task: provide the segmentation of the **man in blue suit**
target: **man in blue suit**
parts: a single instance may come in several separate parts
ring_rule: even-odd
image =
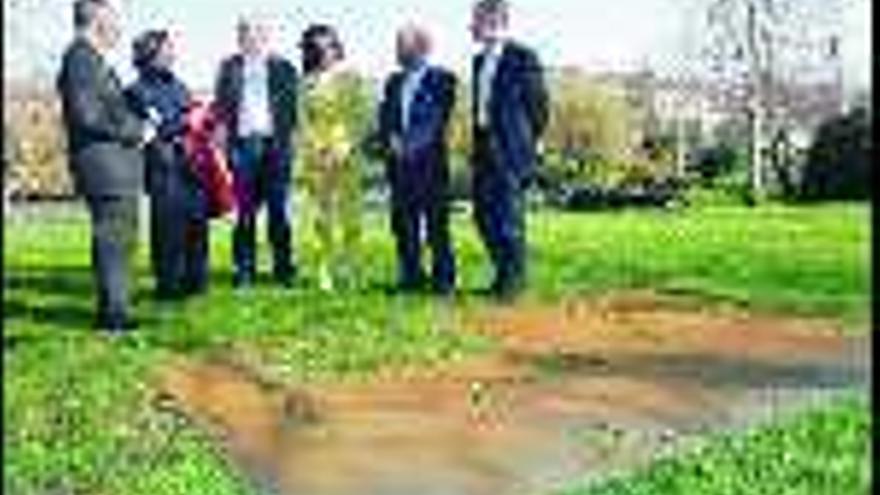
[[[537,157],[537,143],[545,128],[548,118],[548,100],[542,68],[537,56],[532,50],[507,38],[509,9],[506,0],[479,0],[474,7],[471,29],[475,40],[483,48],[473,61],[473,148],[472,153],[474,213],[477,226],[495,268],[495,278],[489,289],[491,294],[502,299],[511,299],[524,289],[526,275],[525,192],[532,178]]]
[[[447,138],[448,123],[455,99],[455,78],[448,70],[427,63],[431,43],[427,32],[413,25],[400,30],[397,39],[398,58],[401,69],[390,77],[386,84],[383,100],[379,110],[380,140],[387,156],[387,175],[391,188],[391,224],[397,247],[399,289],[403,291],[419,290],[427,285],[428,281],[421,263],[424,232],[432,252],[431,289],[439,294],[450,294],[455,288],[455,262],[449,232],[449,176]]]

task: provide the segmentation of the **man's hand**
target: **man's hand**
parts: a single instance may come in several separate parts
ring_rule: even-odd
[[[545,151],[546,151],[546,144],[544,140],[543,139],[539,139],[536,143],[536,151],[538,155],[544,155]]]
[[[399,135],[392,135],[390,142],[391,148],[391,152],[394,158],[401,161],[404,157],[404,151],[405,153],[403,142]]]
[[[142,134],[141,147],[145,146],[151,142],[156,138],[158,134],[157,128],[151,121],[146,121],[143,130]]]
[[[158,130],[162,120],[161,115],[155,107],[147,107],[146,111],[147,115],[147,119],[144,122],[144,126],[142,134],[141,147],[145,146],[157,138],[158,134]]]
[[[153,107],[147,107],[147,120],[155,126],[159,126],[162,121],[161,115],[157,109]]]

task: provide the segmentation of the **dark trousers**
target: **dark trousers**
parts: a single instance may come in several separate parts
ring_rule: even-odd
[[[432,258],[432,284],[434,289],[444,291],[452,289],[455,284],[455,260],[451,243],[449,224],[450,211],[446,188],[446,180],[439,174],[425,173],[419,174],[417,169],[404,171],[408,178],[392,178],[391,204],[391,224],[396,242],[398,261],[399,281],[401,285],[408,287],[420,286],[426,279],[422,265],[422,254],[425,237],[431,250]],[[409,164],[412,168],[418,168],[419,163]]]
[[[150,197],[150,232],[151,258],[157,297],[176,297],[203,291],[206,287],[208,274],[208,232],[207,201],[197,178],[189,168],[182,147],[173,143],[154,143],[147,151],[147,180]]]
[[[119,324],[129,317],[129,299],[133,278],[132,264],[137,245],[139,204],[137,194],[128,196],[111,196],[91,197],[87,199],[92,229],[92,245],[91,250],[92,266],[97,292],[97,320],[104,323]]]
[[[488,140],[482,136],[477,136],[475,143],[475,152],[473,170],[473,195],[475,223],[495,269],[494,289],[504,290],[514,288],[519,288],[525,283],[526,265],[525,191],[521,180],[517,174],[504,166],[490,150]]]
[[[288,202],[290,183],[290,167],[291,153],[289,147],[269,138],[243,138],[234,140],[231,148],[230,161],[233,172],[238,212],[237,222],[233,234],[233,258],[236,281],[252,281],[256,274],[256,218],[260,207],[265,203],[268,215],[268,237],[272,246],[275,278],[286,279],[293,275],[293,265],[291,247],[291,226]]]
[[[193,200],[191,191],[177,189],[177,185],[167,190],[153,191],[151,201],[151,220],[150,224],[151,242],[151,258],[156,285],[156,294],[163,297],[203,292],[207,286],[209,254],[209,228],[206,216],[187,210]]]

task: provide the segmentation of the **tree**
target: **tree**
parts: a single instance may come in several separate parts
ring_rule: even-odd
[[[872,120],[868,108],[857,108],[845,115],[830,119],[821,126],[809,151],[801,186],[801,198],[809,201],[822,200],[864,200],[869,198],[871,189]]]
[[[71,2],[59,0],[4,0],[3,25],[4,57],[3,112],[5,135],[8,139],[4,144],[6,191],[25,196],[55,196],[69,194],[71,189],[64,154],[64,141],[60,125],[60,109],[51,84],[64,38],[70,30],[68,24],[61,25],[70,18],[63,15],[47,15],[46,12],[69,12]]]
[[[553,87],[553,100],[551,104],[551,117],[545,137],[545,143],[547,147],[568,157],[582,159],[587,152],[611,160],[617,160],[625,158],[631,150],[630,145],[632,141],[632,112],[628,105],[624,94],[607,84],[603,84],[591,80],[577,70],[564,70],[551,83]]]
[[[830,71],[842,100],[842,81],[839,56],[840,7],[839,0],[708,0],[706,7],[706,20],[705,53],[710,64],[709,70],[721,85],[728,106],[739,110],[748,123],[748,142],[750,162],[750,189],[754,199],[765,193],[766,158],[769,153],[775,164],[778,157],[773,156],[770,136],[784,135],[791,120],[786,118],[787,102],[786,86],[798,80],[827,76]]]

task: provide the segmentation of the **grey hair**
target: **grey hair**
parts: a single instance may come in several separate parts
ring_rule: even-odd
[[[82,30],[91,26],[95,19],[99,10],[110,5],[107,0],[76,0],[73,5],[73,21],[75,30]]]
[[[237,21],[236,26],[239,31],[244,30],[262,29],[264,30],[269,27],[269,20],[268,16],[262,13],[254,12],[244,14],[240,15]]]
[[[489,14],[498,14],[507,17],[509,13],[510,7],[508,0],[478,0],[474,6],[475,10]]]

